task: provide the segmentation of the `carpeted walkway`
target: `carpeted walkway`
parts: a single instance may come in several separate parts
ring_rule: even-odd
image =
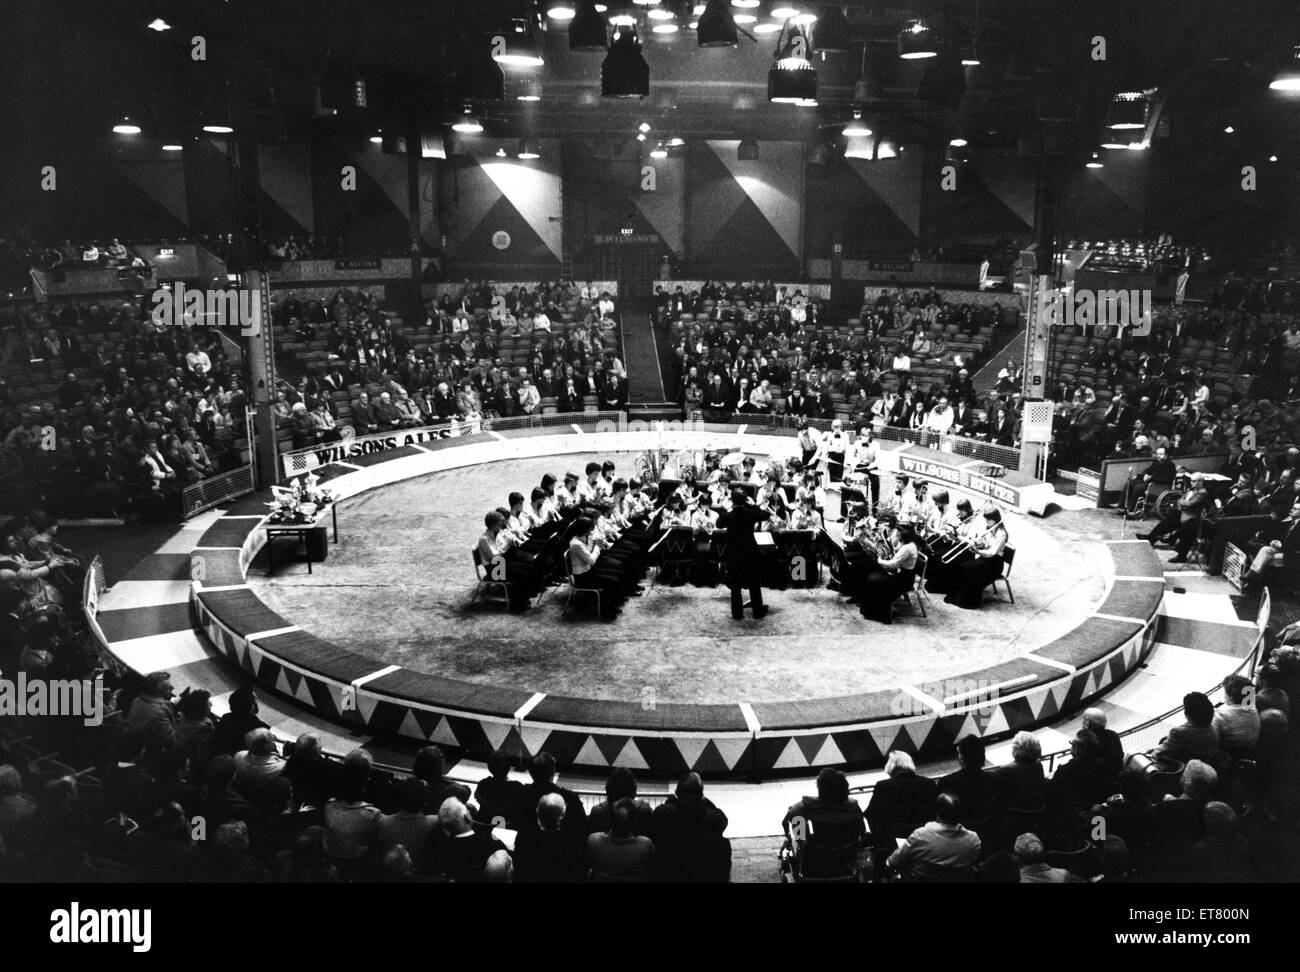
[[[660,403],[666,400],[652,321],[649,314],[635,311],[623,312],[621,320],[626,358],[625,364],[629,377],[629,401],[633,403]]]

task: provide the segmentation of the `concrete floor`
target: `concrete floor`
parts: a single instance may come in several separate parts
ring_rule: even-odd
[[[453,677],[550,693],[610,699],[698,702],[782,700],[848,694],[955,675],[1023,653],[1071,629],[1095,609],[1104,592],[1100,524],[1081,513],[1060,512],[1047,519],[1012,517],[1008,525],[1018,554],[1012,575],[1017,603],[991,602],[980,612],[963,611],[932,599],[929,618],[902,617],[889,627],[862,620],[854,607],[826,589],[765,592],[772,611],[763,622],[730,620],[726,589],[656,586],[628,602],[617,620],[605,623],[576,608],[566,621],[560,614],[567,588],[562,586],[526,614],[507,614],[497,602],[468,607],[474,579],[468,551],[482,530],[482,516],[515,489],[526,494],[545,472],[580,471],[591,456],[570,456],[560,459],[518,460],[435,474],[364,494],[340,506],[341,541],[311,575],[285,551],[271,579],[255,567],[248,580],[272,608],[309,631],[396,664]],[[622,475],[633,467],[632,455],[614,456]]]

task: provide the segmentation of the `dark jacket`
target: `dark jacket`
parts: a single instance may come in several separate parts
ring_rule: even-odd
[[[911,773],[883,779],[875,785],[871,800],[866,809],[865,816],[875,844],[882,847],[892,838],[906,836],[933,818],[939,787],[934,780]]]

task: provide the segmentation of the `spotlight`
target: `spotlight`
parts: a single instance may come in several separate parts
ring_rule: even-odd
[[[758,24],[751,29],[754,34],[769,34],[779,32],[782,28],[782,24],[778,22],[767,22]]]
[[[520,11],[521,15],[510,19],[508,28],[493,38],[493,59],[500,64],[515,66],[538,66],[543,64],[544,60],[537,37],[537,32],[539,25],[536,7],[532,0],[525,0]]]
[[[540,158],[540,149],[539,144],[535,138],[525,138],[521,140],[520,147],[517,157],[522,160],[532,160]]]
[[[958,46],[958,53],[962,66],[979,66],[981,62],[976,39],[972,37],[961,42]]]
[[[556,0],[550,4],[547,10],[547,15],[551,18],[557,20],[570,20],[574,18],[576,12],[571,3],[566,0]]]
[[[845,127],[842,134],[846,137],[866,137],[872,134],[871,129],[866,126],[862,119],[861,111],[855,109],[853,113],[853,118]]]
[[[651,125],[646,122],[642,122],[638,127],[638,131],[644,134],[649,132],[651,129]]]
[[[900,59],[911,60],[928,58],[937,56],[937,47],[932,36],[932,31],[920,20],[912,20],[899,35],[898,42]]]
[[[382,133],[376,133],[369,136],[369,141],[373,144],[382,145],[384,140]]]
[[[811,26],[817,22],[818,17],[815,13],[805,12],[797,15],[791,18],[791,22],[800,26]]]
[[[537,102],[541,100],[541,86],[534,83],[529,85],[516,96],[517,101],[524,102]]]
[[[649,67],[642,53],[642,46],[637,35],[635,26],[621,26],[614,31],[613,40],[601,69],[601,93],[603,97],[622,98],[645,98],[649,93]]]
[[[1144,92],[1120,92],[1114,96],[1107,114],[1106,127],[1112,130],[1124,130],[1145,129],[1147,121],[1148,100]]]
[[[643,133],[638,133],[635,139],[639,142],[646,142],[646,135]]]
[[[770,102],[796,104],[803,102],[815,101],[817,89],[817,73],[808,58],[809,45],[806,33],[802,27],[787,24],[782,32],[768,76],[768,96]]]
[[[737,159],[740,161],[759,161],[759,144],[756,140],[750,139],[742,139],[737,146]]]
[[[497,158],[506,158],[507,154],[503,146],[498,148],[495,154]]]
[[[580,0],[573,19],[569,26],[569,50],[574,51],[602,51],[607,49],[608,28],[605,21],[591,0]]]
[[[751,9],[759,6],[761,0],[731,0],[731,5],[741,9]]]
[[[735,21],[724,0],[708,0],[706,7],[699,15],[697,31],[697,43],[699,47],[706,48],[736,46],[738,42],[738,35]]]
[[[165,143],[161,146],[161,150],[170,152],[183,151],[183,146],[178,143]]]
[[[115,134],[126,135],[137,135],[141,133],[141,128],[128,116],[123,116],[118,122],[113,125],[112,130]]]
[[[736,24],[742,24],[746,25],[756,23],[758,18],[755,14],[742,12],[733,15],[733,19]]]
[[[1278,73],[1269,86],[1271,90],[1289,92],[1300,92],[1300,44],[1294,48],[1292,58]]]
[[[648,18],[654,20],[672,20],[676,15],[674,10],[664,6],[654,6],[648,12]]]
[[[670,148],[679,147],[684,146],[685,142],[683,138],[679,137],[671,137],[665,144]],[[1276,157],[1273,157],[1272,161],[1276,161]]]
[[[961,148],[967,147],[969,143],[967,139],[961,137],[957,137],[950,140],[948,144],[952,147]]]
[[[1225,134],[1232,134],[1235,132],[1235,128],[1231,125],[1227,125],[1223,130]]]
[[[847,53],[852,45],[851,29],[843,10],[840,6],[836,5],[825,12],[815,25],[812,39],[817,50],[824,53]]]
[[[163,32],[172,28],[164,19],[156,18],[148,24],[146,28],[159,32]]]
[[[1101,161],[1099,152],[1093,151],[1090,158],[1085,164],[1085,168],[1096,169],[1103,168],[1105,164]]]
[[[202,126],[202,131],[212,134],[233,134],[234,128],[225,122],[217,120],[214,120]]]
[[[679,30],[678,24],[669,21],[667,22],[659,22],[652,26],[652,33],[663,35],[675,33]]]
[[[1270,155],[1268,159],[1269,163],[1276,163],[1279,159],[1277,155]]]
[[[779,3],[771,9],[770,14],[775,19],[783,22],[790,19],[800,13],[798,9],[782,3]]]
[[[466,108],[462,118],[452,125],[453,130],[461,133],[474,134],[478,134],[483,132],[484,128],[480,120],[474,116],[469,108]]]
[[[662,159],[668,157],[668,152],[663,143],[659,142],[655,148],[649,153],[651,158],[656,159]]]

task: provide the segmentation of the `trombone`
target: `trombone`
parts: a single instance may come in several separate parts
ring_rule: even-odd
[[[940,562],[946,565],[952,563],[968,550],[973,552],[977,543],[992,533],[996,531],[1000,524],[995,524],[979,534],[961,541],[943,555]]]

